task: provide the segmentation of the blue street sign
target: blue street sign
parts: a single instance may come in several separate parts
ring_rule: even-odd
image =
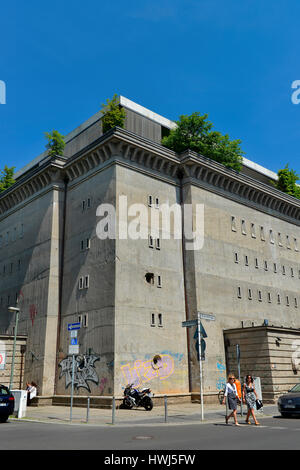
[[[80,322],[76,322],[78,323],[68,324],[68,329],[69,331],[76,330],[80,329],[81,328],[81,324]]]
[[[77,338],[71,338],[71,345],[77,345],[78,343],[77,342]]]

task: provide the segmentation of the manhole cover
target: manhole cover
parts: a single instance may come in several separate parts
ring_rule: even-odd
[[[137,436],[132,439],[137,440],[142,440],[153,439],[153,437],[151,436]]]

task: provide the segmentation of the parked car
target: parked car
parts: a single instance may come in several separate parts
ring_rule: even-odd
[[[300,416],[300,383],[294,386],[288,393],[279,397],[278,402],[278,409],[282,416],[285,417],[290,416],[295,414],[299,414]]]
[[[13,413],[14,409],[15,401],[14,397],[7,387],[3,385],[0,385],[0,422],[6,422],[9,416]]]

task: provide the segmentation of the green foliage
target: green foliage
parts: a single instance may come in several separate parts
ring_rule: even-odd
[[[200,115],[200,112],[195,112],[190,115],[181,115],[176,123],[177,127],[169,132],[171,133],[162,139],[162,144],[178,153],[182,152],[189,149],[194,151],[218,162],[229,168],[240,171],[242,167],[242,151],[240,147],[241,140],[236,140],[230,141],[228,134],[223,136],[221,133],[212,130],[213,124],[207,120],[208,114]]]
[[[126,116],[125,110],[119,105],[118,100],[118,95],[114,94],[113,98],[111,100],[107,99],[107,103],[102,105],[102,112],[105,113],[102,118],[103,134],[116,126],[123,128]]]
[[[278,172],[278,180],[275,182],[271,181],[272,185],[276,187],[277,189],[297,198],[300,199],[300,188],[296,183],[300,178],[300,177],[293,169],[289,169],[288,163],[284,169],[280,169]]]
[[[48,153],[50,157],[58,155],[62,156],[64,152],[65,144],[64,140],[64,136],[60,134],[57,130],[54,130],[50,133],[45,133],[45,136],[48,141],[46,147],[49,151]]]
[[[0,170],[0,193],[4,191],[14,184],[15,182],[15,180],[13,178],[15,167],[8,168],[6,164],[3,170]]]

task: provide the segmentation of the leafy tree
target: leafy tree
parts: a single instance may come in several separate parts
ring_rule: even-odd
[[[300,178],[300,177],[294,170],[289,168],[288,164],[287,164],[284,169],[280,169],[278,172],[278,180],[275,182],[271,181],[271,182],[277,189],[297,198],[300,199],[300,188],[296,183]]]
[[[14,178],[13,178],[15,167],[8,168],[6,164],[3,170],[0,170],[0,193],[4,191],[14,184],[15,182]]]
[[[201,154],[206,157],[210,158],[224,165],[237,171],[240,171],[242,167],[242,151],[240,147],[241,140],[230,140],[228,134],[223,136],[221,133],[212,130],[213,124],[207,120],[208,114],[200,115],[200,112],[195,112],[190,115],[181,115],[176,123],[177,127],[171,130],[169,135],[162,139],[162,144],[178,153],[182,152],[189,149]]]
[[[45,136],[48,141],[46,147],[49,151],[48,153],[50,157],[58,155],[62,156],[64,152],[65,144],[64,140],[64,136],[60,134],[57,130],[54,130],[50,133],[45,132]]]
[[[125,110],[119,105],[118,100],[118,95],[114,94],[113,98],[111,100],[107,99],[107,103],[102,105],[102,111],[104,114],[102,118],[103,133],[104,133],[113,128],[117,126],[124,128],[124,124],[126,116]]]

